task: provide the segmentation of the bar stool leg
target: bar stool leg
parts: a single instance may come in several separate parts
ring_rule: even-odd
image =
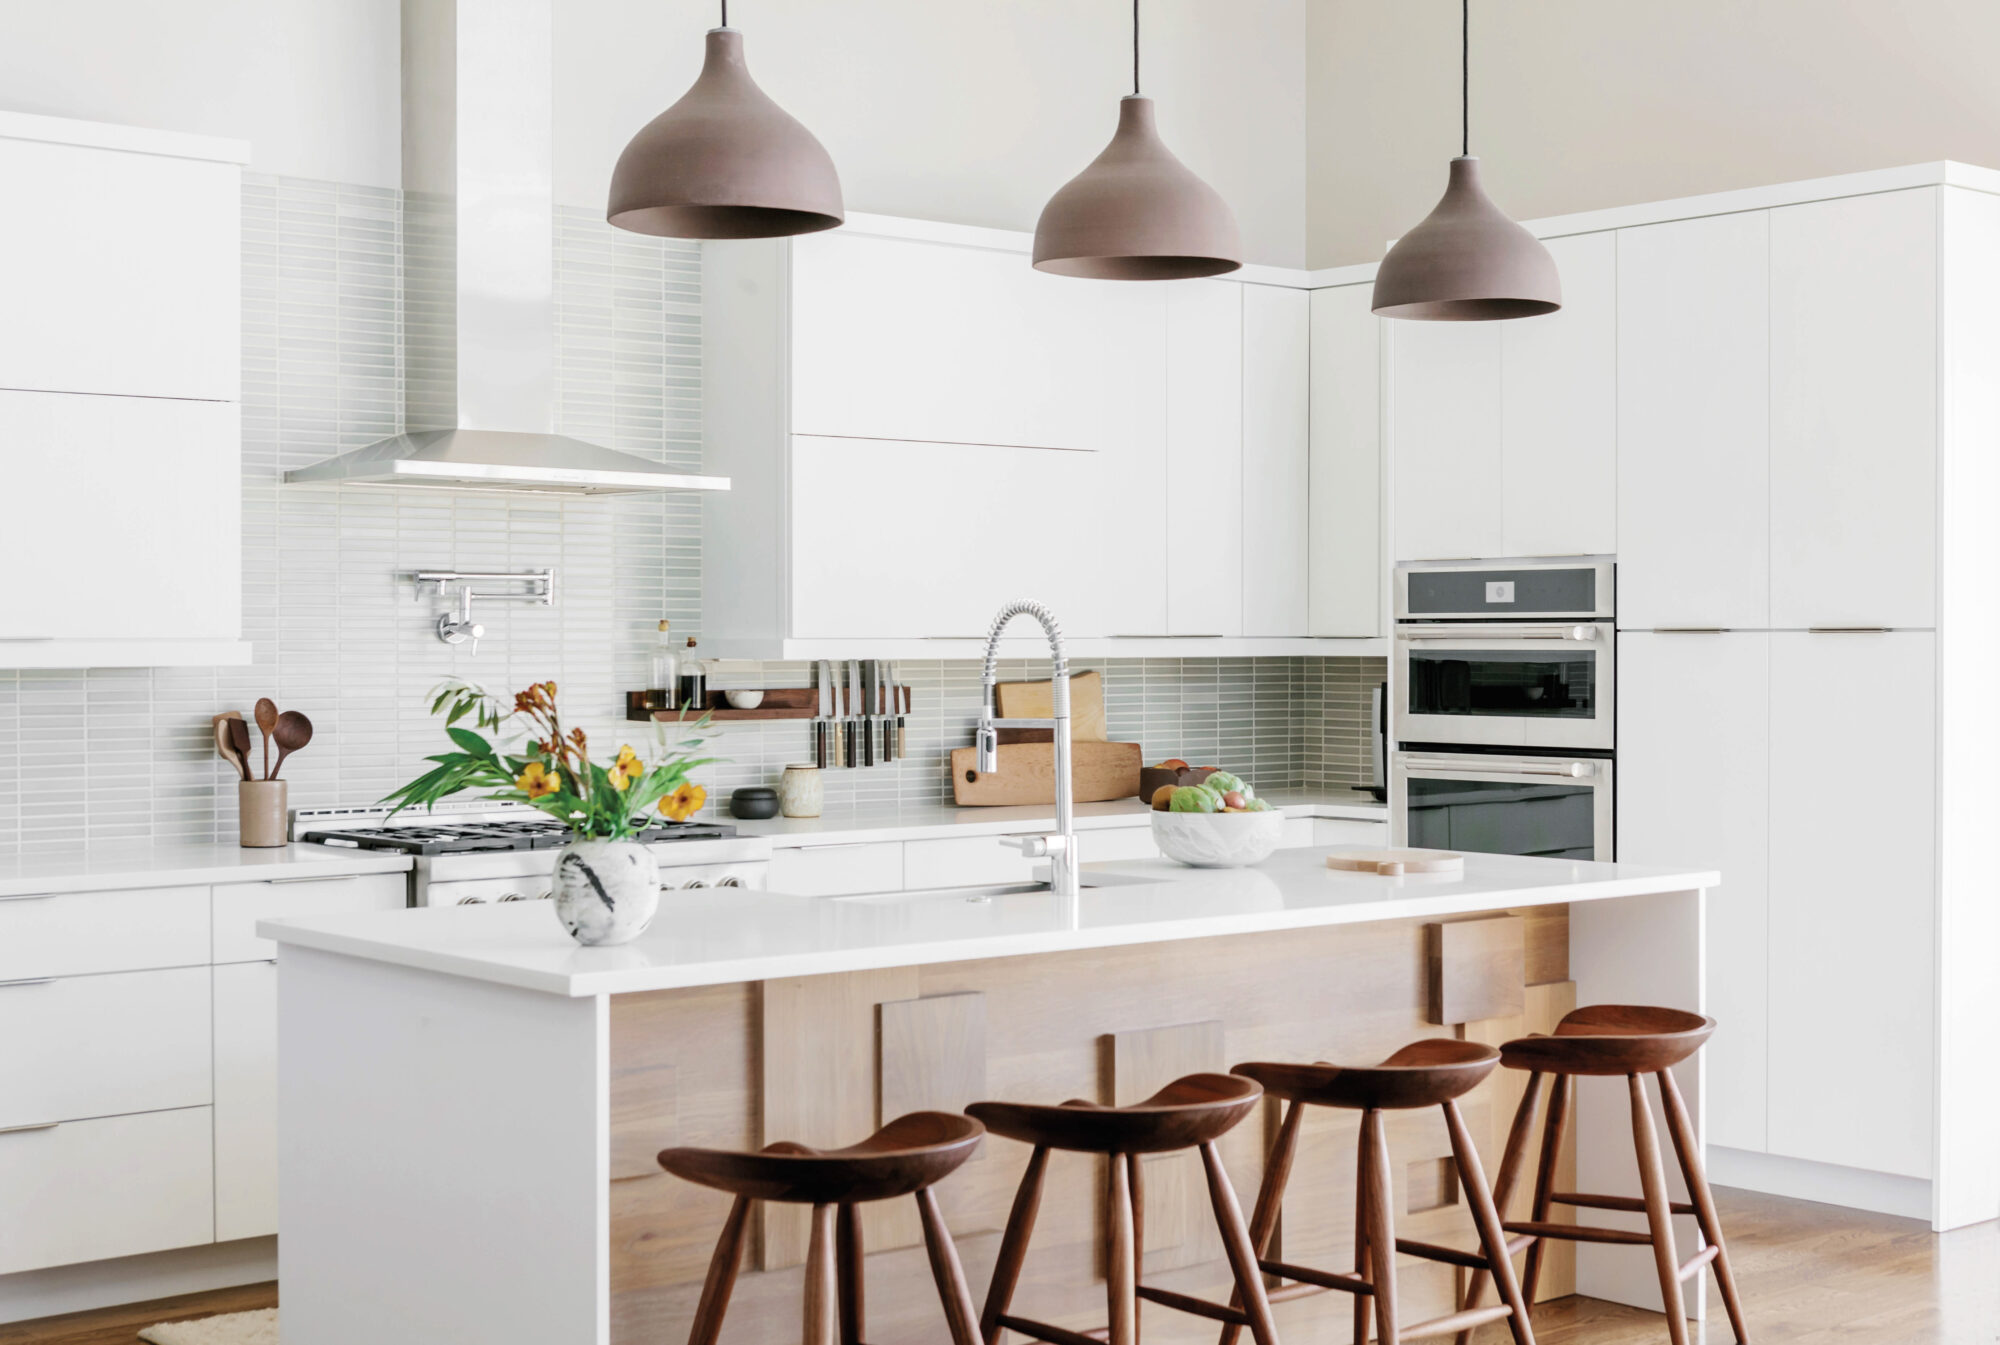
[[[1256,1345],[1278,1345],[1277,1333],[1263,1285],[1262,1274],[1237,1200],[1215,1141],[1210,1141],[1199,1146],[1211,1202],[1227,1255]]]
[[[1249,1228],[1249,1236],[1255,1257],[1261,1262],[1267,1255],[1279,1221],[1283,1198],[1295,1157],[1304,1104],[1295,1100],[1288,1104],[1278,1135],[1267,1161]],[[1236,1345],[1242,1329],[1232,1322],[1223,1327],[1218,1345]],[[1242,1306],[1241,1290],[1232,1290],[1228,1305],[1238,1308]]]
[[[715,1345],[739,1269],[749,1213],[753,1202],[745,1197],[736,1197],[712,1256],[689,1337],[689,1345]]]
[[[1442,1105],[1461,1183],[1502,1300],[1511,1310],[1509,1325],[1516,1345],[1535,1345],[1527,1308],[1507,1252],[1507,1239],[1475,1147],[1455,1100],[1448,1100]]]
[[[1143,1170],[1140,1156],[1128,1153],[1123,1160],[1126,1164],[1133,1224],[1134,1272],[1135,1295],[1137,1285],[1143,1282],[1145,1243],[1145,1224]],[[1143,1323],[1144,1301],[1135,1296],[1133,1330],[1135,1344],[1141,1339]]]
[[[1672,1345],[1688,1345],[1688,1327],[1680,1290],[1679,1263],[1675,1246],[1670,1200],[1656,1132],[1641,1075],[1628,1075],[1632,1112],[1632,1126],[1644,1201],[1663,1298],[1663,1308]]]
[[[1047,1148],[1036,1147],[1032,1152],[1010,1213],[980,1321],[980,1332],[984,1345],[997,1345],[1001,1331],[998,1319],[1008,1310],[1024,1261],[1028,1241],[1036,1219],[1048,1156]]]
[[[862,1279],[863,1254],[862,1235],[856,1205],[842,1202],[837,1208],[836,1225],[836,1254],[838,1289],[839,1328],[841,1345],[861,1345],[865,1329],[865,1309]]]
[[[1748,1345],[1749,1336],[1713,1196],[1706,1178],[1691,1120],[1671,1071],[1663,1069],[1658,1075],[1669,1130],[1681,1169],[1690,1191],[1704,1240],[1717,1249],[1713,1265],[1737,1345]]]
[[[1354,1272],[1357,1278],[1372,1282],[1368,1236],[1369,1218],[1367,1173],[1370,1161],[1365,1118],[1364,1119],[1357,1148],[1357,1162],[1355,1188],[1355,1259]],[[1353,1298],[1353,1322],[1351,1339],[1354,1345],[1366,1345],[1369,1335],[1368,1323],[1371,1304],[1369,1295],[1355,1294]]]
[[[1555,1172],[1575,1095],[1575,1075],[1560,1075],[1552,1086],[1543,1133],[1543,1142],[1530,1218],[1537,1223],[1548,1220]],[[1530,1303],[1534,1303],[1548,1240],[1538,1239],[1529,1247],[1522,1283],[1523,1296]]]
[[[1136,1345],[1136,1258],[1128,1164],[1124,1155],[1110,1155],[1107,1209],[1107,1264],[1106,1287],[1108,1314],[1108,1345]]]
[[[1493,1193],[1495,1207],[1504,1225],[1539,1103],[1544,1076],[1540,1071],[1530,1073],[1510,1129]],[[1472,1271],[1461,1307],[1468,1310],[1479,1306],[1486,1286],[1487,1271]],[[1453,1345],[1471,1345],[1473,1333],[1469,1330],[1458,1333]],[[1532,1299],[1524,1294],[1524,1301],[1532,1303]]]
[[[941,1296],[953,1345],[979,1345],[978,1317],[955,1245],[943,1220],[933,1189],[926,1186],[915,1194],[932,1271]]]
[[[1377,1336],[1382,1345],[1401,1345],[1397,1319],[1396,1252],[1393,1224],[1393,1188],[1385,1128],[1380,1111],[1371,1109],[1363,1113],[1362,1146],[1369,1159],[1364,1171],[1368,1210],[1368,1237],[1372,1262]]]
[[[805,1269],[803,1345],[834,1345],[838,1337],[835,1242],[836,1205],[816,1204],[812,1207],[810,1237]]]

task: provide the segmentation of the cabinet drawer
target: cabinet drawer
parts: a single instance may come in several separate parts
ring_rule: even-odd
[[[1023,856],[1018,850],[1002,844],[1001,836],[985,835],[904,843],[902,886],[909,890],[1026,881],[1033,879],[1036,867],[1048,863]]]
[[[213,1241],[211,1110],[200,1107],[74,1122],[0,1134],[0,1222],[0,1274],[151,1252]]]
[[[1284,821],[1278,848],[1308,848],[1316,843],[1316,821],[1308,818],[1288,818]]]
[[[1154,841],[1150,822],[1145,826],[1092,830],[1082,833],[1078,841],[1083,863],[1123,861],[1158,858],[1161,852]]]
[[[219,1242],[277,1233],[277,968],[269,963],[253,962],[213,968],[216,1033],[214,1037],[215,1235]]]
[[[205,966],[0,984],[0,1115],[0,1127],[206,1105],[210,1100],[210,1014],[209,971]]]
[[[0,898],[0,981],[202,964],[209,962],[209,888],[202,886],[55,894]]]
[[[254,934],[258,920],[402,908],[408,904],[408,879],[404,873],[386,873],[315,879],[219,885],[213,889],[213,961],[218,964],[272,959],[276,956],[276,944]]]
[[[1316,846],[1363,845],[1382,846],[1387,844],[1387,821],[1344,819],[1315,819],[1311,822],[1312,832],[1312,844]]]
[[[838,844],[777,849],[773,852],[769,874],[769,888],[776,892],[810,896],[828,896],[903,890],[903,844],[895,842]]]

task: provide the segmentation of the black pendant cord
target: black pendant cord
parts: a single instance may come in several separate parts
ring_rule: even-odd
[[[1133,97],[1140,95],[1140,0],[1133,0]]]
[[[1461,157],[1469,157],[1469,0],[1462,0],[1462,44],[1461,99],[1462,143]]]
[[[721,22],[722,27],[728,27],[728,0],[720,0]]]

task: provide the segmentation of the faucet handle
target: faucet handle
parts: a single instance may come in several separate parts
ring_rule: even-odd
[[[998,769],[997,746],[998,748],[997,729],[987,724],[981,724],[976,731],[976,769],[981,773],[996,773]]]
[[[1019,850],[1024,857],[1033,858],[1045,858],[1049,856],[1049,837],[1037,836],[1003,836],[998,839],[1000,844]]]

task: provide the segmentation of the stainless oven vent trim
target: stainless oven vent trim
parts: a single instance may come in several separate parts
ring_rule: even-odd
[[[1609,621],[1615,617],[1615,558],[1610,556],[1450,561],[1407,561],[1397,564],[1394,577],[1394,615],[1397,622],[1451,620],[1494,621],[1572,619]],[[1534,586],[1536,577],[1554,572],[1579,572],[1588,574],[1588,603],[1535,605],[1530,597],[1517,601],[1511,589],[1525,583]],[[1414,610],[1411,592],[1413,577],[1418,577],[1418,587],[1444,588],[1440,581],[1451,580],[1447,590],[1470,590],[1476,583],[1481,601],[1454,605],[1420,604],[1424,610]],[[1507,588],[1506,600],[1486,597],[1497,584]]]

